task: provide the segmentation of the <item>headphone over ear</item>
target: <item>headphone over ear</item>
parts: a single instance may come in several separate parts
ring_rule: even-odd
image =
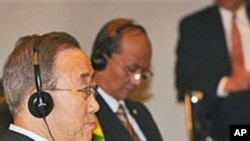
[[[29,98],[28,105],[29,110],[32,115],[38,118],[44,118],[50,114],[53,108],[54,104],[53,105],[53,100],[50,94],[44,91],[42,91],[42,83],[41,79],[40,68],[38,58],[39,49],[36,41],[34,49],[33,50],[34,56],[33,54],[33,59],[34,73],[35,81],[37,92],[36,92]]]
[[[107,60],[104,55],[105,54],[107,54],[107,56],[111,54],[112,52],[112,50],[111,50],[114,43],[114,41],[118,36],[119,35],[115,35],[114,37],[109,36],[111,35],[106,35],[106,38],[103,40],[99,42],[98,41],[95,43],[93,52],[94,52],[91,56],[91,62],[94,69],[95,70],[99,71],[104,70],[107,64]],[[102,32],[98,35],[97,39],[97,41],[100,35],[101,37]],[[96,51],[95,48],[98,48]]]
[[[93,54],[91,57],[92,67],[93,65],[94,70],[98,70],[99,71],[103,70],[106,66],[107,62],[107,59],[101,54]]]
[[[108,24],[107,23],[99,33],[95,41],[91,57],[91,62],[94,69],[98,71],[104,70],[107,64],[107,60],[104,55],[105,53],[108,57],[109,56],[114,52],[115,48],[114,44],[119,38],[121,34],[125,29],[132,28],[137,28],[141,30],[142,32],[146,33],[146,30],[140,25],[135,21],[131,20],[126,20],[129,21],[125,24],[119,26],[114,30],[116,31],[111,31],[111,32],[107,29],[110,23],[111,25],[112,21]]]

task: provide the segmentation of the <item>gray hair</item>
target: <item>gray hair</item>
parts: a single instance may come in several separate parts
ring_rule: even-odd
[[[59,52],[65,49],[72,48],[80,48],[78,41],[72,36],[64,32],[52,32],[40,36],[35,34],[22,37],[17,41],[14,49],[8,58],[4,67],[3,77],[4,93],[11,112],[14,117],[19,108],[21,108],[21,103],[29,94],[31,90],[35,88],[35,83],[33,63],[33,50],[35,46],[39,49],[39,63],[41,71],[41,77],[43,85],[48,88],[52,88],[56,86],[56,75],[53,73],[54,71],[56,57]]]

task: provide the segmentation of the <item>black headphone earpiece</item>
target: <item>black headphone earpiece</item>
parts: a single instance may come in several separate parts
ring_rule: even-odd
[[[36,42],[34,47],[33,52],[34,53],[33,58],[34,74],[36,87],[37,92],[36,92],[29,98],[28,105],[29,110],[32,115],[38,118],[44,118],[50,114],[53,108],[54,104],[53,105],[53,100],[50,94],[46,92],[42,91],[42,83],[41,79],[40,68],[38,58],[38,53],[39,51],[37,42]]]
[[[91,62],[94,69],[95,70],[99,71],[104,70],[107,64],[107,59],[101,54],[93,54],[91,57]]]
[[[34,116],[38,118],[43,118],[49,115],[53,108],[53,101],[51,95],[49,93],[42,91],[41,92],[37,92],[32,95],[29,100],[28,104],[30,113]]]
[[[96,71],[100,71],[104,70],[106,66],[108,61],[107,58],[105,58],[104,54],[110,54],[111,50],[110,52],[110,47],[113,43],[113,38],[110,37],[110,35],[106,35],[106,38],[101,41],[100,41],[94,45],[96,49],[97,48],[100,48],[98,49],[93,51],[92,55],[91,56],[91,60],[92,66]]]

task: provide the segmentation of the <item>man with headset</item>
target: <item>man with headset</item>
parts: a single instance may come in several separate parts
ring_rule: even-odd
[[[151,76],[150,66],[152,53],[151,44],[147,34],[144,28],[133,20],[128,19],[118,18],[106,23],[100,31],[95,40],[92,51],[91,58],[92,64],[96,72],[96,82],[98,86],[96,99],[100,105],[100,111],[97,112],[97,117],[104,135],[105,141],[147,141],[161,141],[163,140],[156,124],[148,109],[141,103],[133,101],[127,99],[134,90],[149,77]],[[121,119],[121,110],[122,114],[123,119]]]
[[[78,42],[75,38],[68,34],[63,32],[53,32],[42,35],[38,35],[24,36],[18,40],[14,49],[10,55],[5,65],[3,75],[4,92],[12,115],[14,118],[14,123],[10,124],[9,128],[0,139],[2,141],[81,141],[90,141],[92,137],[92,131],[95,126],[95,112],[100,108],[94,97],[94,90],[93,76],[94,72],[89,59],[85,53],[81,50]]]

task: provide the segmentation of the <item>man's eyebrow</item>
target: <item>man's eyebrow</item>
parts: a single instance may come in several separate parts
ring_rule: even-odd
[[[80,77],[83,79],[85,79],[90,76],[90,73],[88,72],[84,72],[80,74]]]
[[[84,72],[79,76],[81,77],[81,81],[84,83],[88,82],[89,78],[92,82],[95,78],[95,73],[91,74],[93,73],[88,72]]]
[[[138,64],[131,64],[133,65],[129,66],[128,67],[136,69],[141,69],[146,70],[152,67],[151,66],[151,65],[144,67]]]

